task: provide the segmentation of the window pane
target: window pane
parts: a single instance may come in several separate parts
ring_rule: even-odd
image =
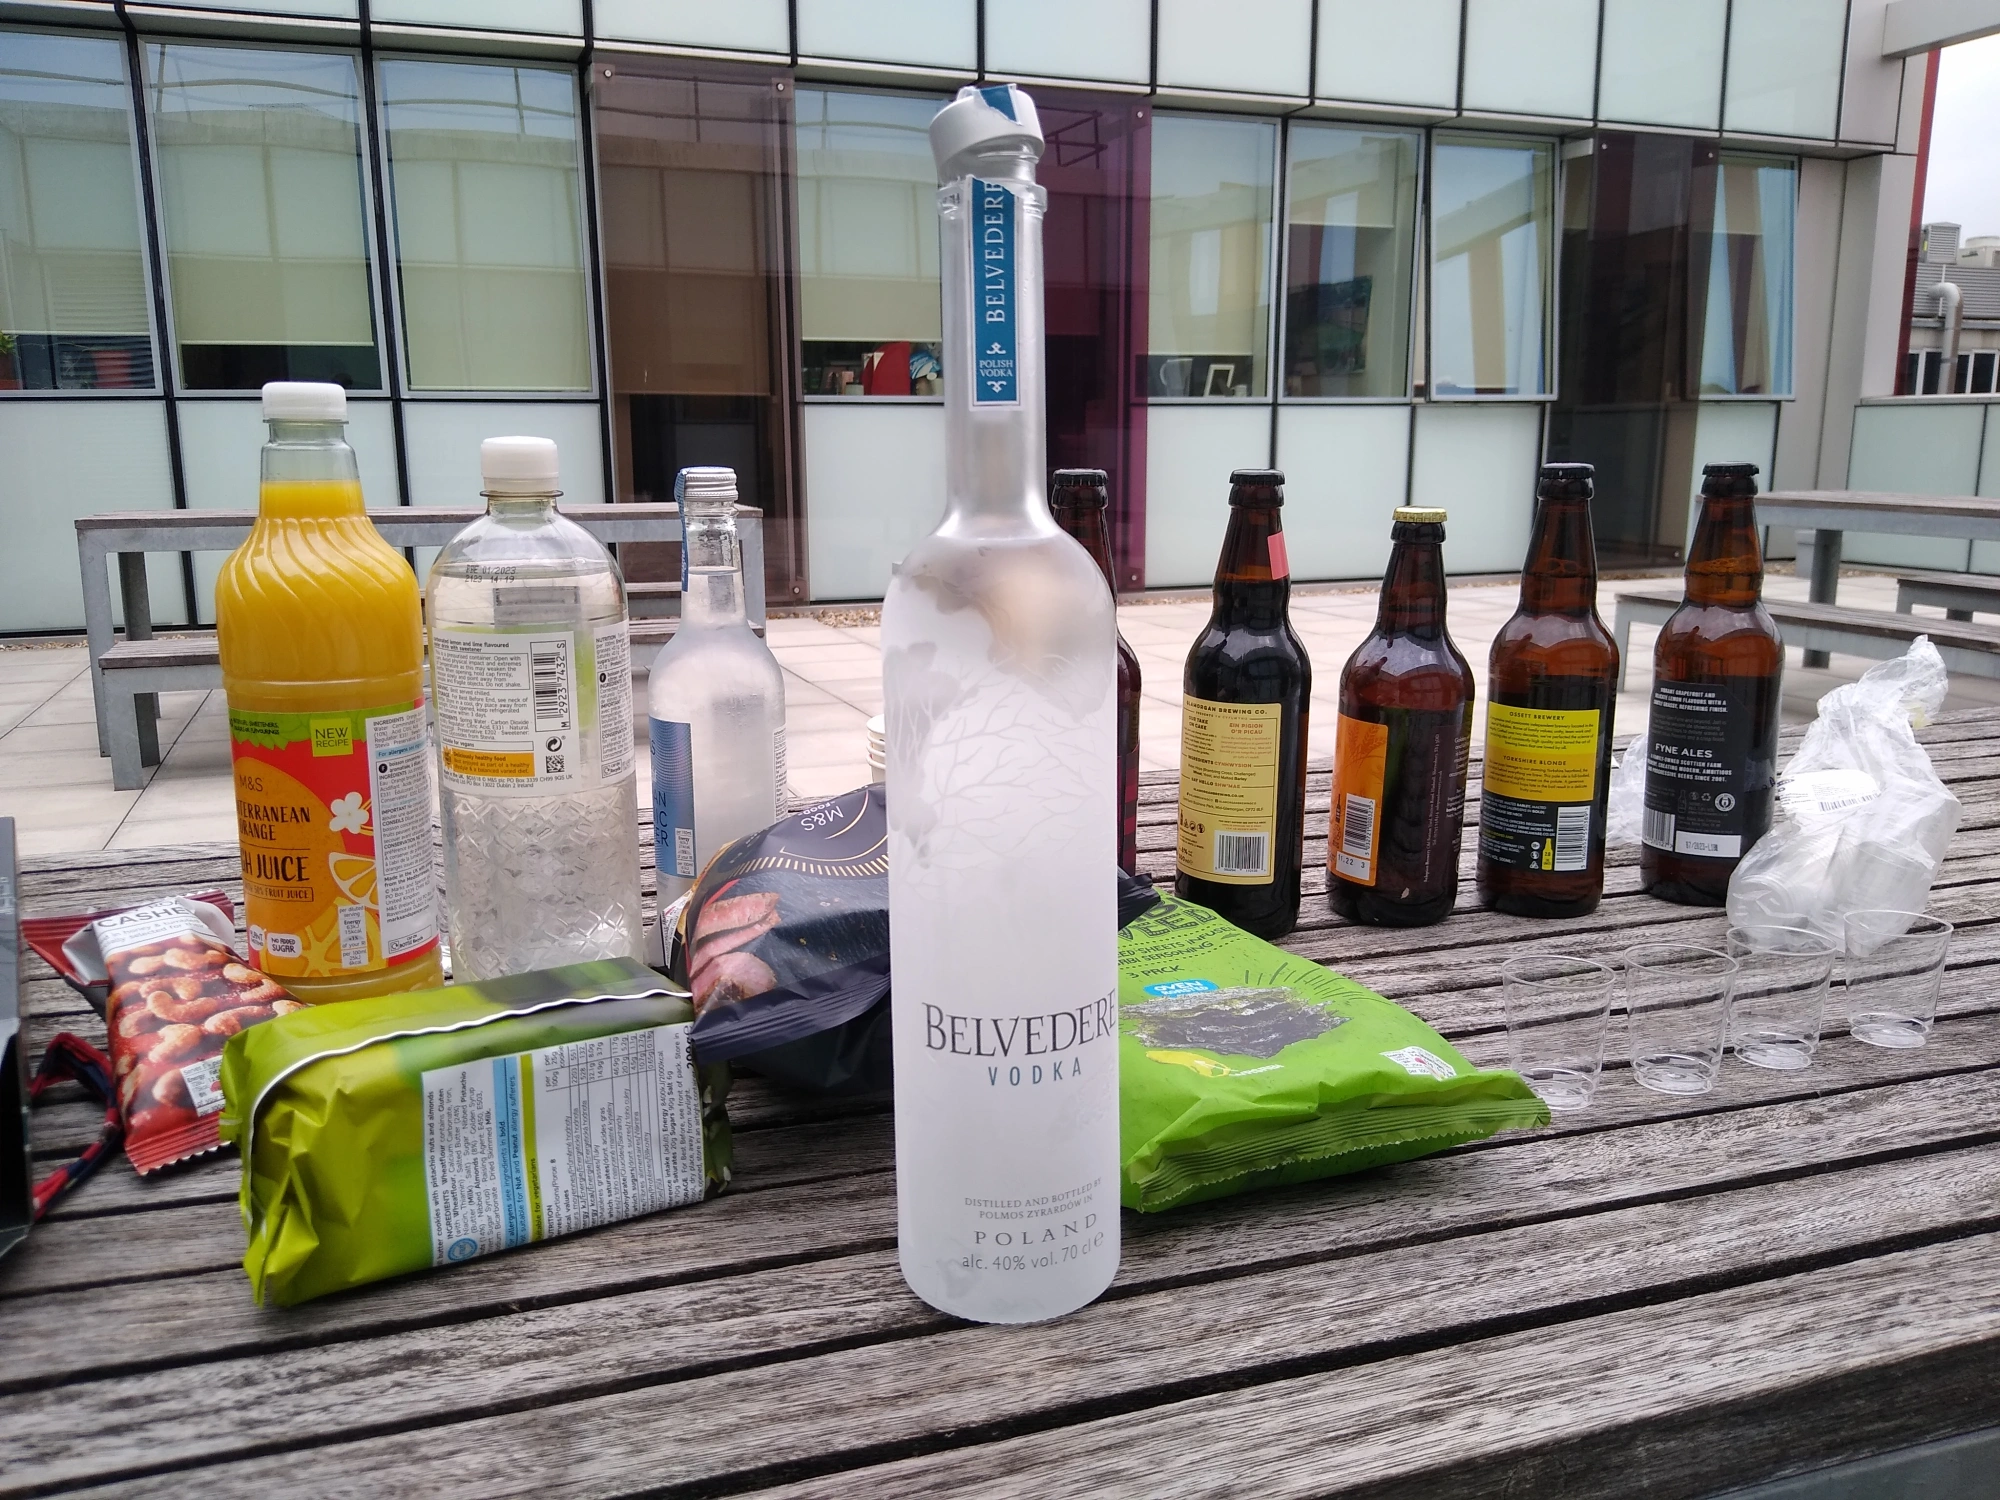
[[[1420,138],[1415,132],[1295,125],[1290,132],[1286,261],[1286,314],[1284,338],[1284,394],[1294,396],[1407,396],[1410,284],[1414,266],[1417,162]]]
[[[1538,395],[1548,393],[1547,346],[1552,230],[1553,146],[1546,142],[1439,135],[1433,152],[1430,368],[1433,396]]]
[[[1157,114],[1153,131],[1150,251],[1148,394],[1154,397],[1266,395],[1271,292],[1270,277],[1276,126],[1268,122]]]
[[[796,108],[800,321],[806,395],[924,395],[938,392],[941,380],[941,323],[935,171],[927,127],[945,99],[800,88]]]
[[[363,198],[358,74],[353,57],[336,53],[289,53],[230,47],[148,44],[145,53],[174,323],[184,386],[194,389],[253,389],[272,379],[327,380],[362,389],[380,388]]]
[[[1719,162],[1701,366],[1702,394],[1789,396],[1792,392],[1793,248],[1797,169],[1792,161],[1723,155]]]
[[[121,42],[105,38],[0,33],[0,388],[58,389],[149,388],[155,383],[128,91]]]
[[[585,281],[575,79],[566,69],[390,59],[379,66],[409,386],[418,390],[580,391],[591,389],[588,299]]]

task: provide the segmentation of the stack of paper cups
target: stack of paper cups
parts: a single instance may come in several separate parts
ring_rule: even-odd
[[[867,736],[867,752],[872,781],[878,783],[884,780],[886,767],[886,730],[884,716],[878,714],[868,719],[866,726]]]

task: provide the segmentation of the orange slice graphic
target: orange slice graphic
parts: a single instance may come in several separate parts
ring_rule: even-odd
[[[328,861],[330,874],[338,890],[352,904],[372,907],[375,903],[377,886],[375,861],[371,858],[338,851],[329,854]]]

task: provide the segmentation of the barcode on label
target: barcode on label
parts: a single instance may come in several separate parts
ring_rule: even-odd
[[[569,660],[570,642],[566,637],[534,641],[531,650],[531,674],[536,732],[565,731],[571,728],[571,701]]]
[[[1644,810],[1642,830],[1642,839],[1645,844],[1658,848],[1671,851],[1674,845],[1674,831],[1675,819],[1673,814],[1649,808]]]
[[[1371,858],[1373,851],[1373,831],[1377,805],[1373,799],[1348,794],[1345,798],[1342,828],[1342,852],[1366,861]]]
[[[1262,875],[1268,873],[1268,834],[1261,832],[1234,832],[1216,831],[1214,867],[1217,874],[1238,875]]]
[[[1559,807],[1556,812],[1554,867],[1556,871],[1581,871],[1587,867],[1591,806],[1586,805]]]

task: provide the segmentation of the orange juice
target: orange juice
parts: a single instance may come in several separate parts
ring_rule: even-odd
[[[354,454],[344,441],[345,395],[339,386],[284,382],[264,387],[264,413],[272,434],[263,451],[259,513],[250,538],[226,560],[216,584],[217,630],[227,699],[251,961],[306,1002],[351,999],[442,984],[432,843],[431,753],[424,706],[424,651],[418,586],[406,559],[383,540],[365,513]]]

